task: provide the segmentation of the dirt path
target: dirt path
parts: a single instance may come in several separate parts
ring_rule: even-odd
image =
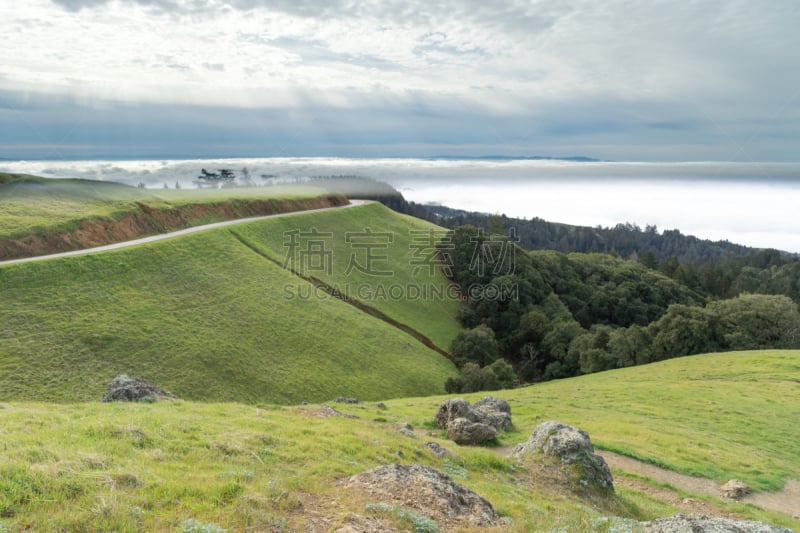
[[[289,212],[239,219],[235,219],[198,226],[176,231],[97,247],[71,251],[47,255],[10,260],[0,261],[0,266],[74,256],[105,252],[173,238],[212,229],[268,219],[310,213],[349,208],[364,205],[372,202],[365,200],[350,200],[349,204],[340,206]]]
[[[685,475],[658,467],[638,460],[611,452],[598,450],[597,453],[605,459],[609,466],[649,478],[662,483],[666,483],[678,489],[697,494],[716,497],[720,497],[719,489],[720,485],[713,480]],[[791,516],[800,514],[800,480],[789,480],[781,491],[772,493],[759,492],[751,494],[739,501],[752,504],[765,509],[782,513]]]
[[[720,498],[719,484],[712,480],[685,475],[649,464],[635,459],[608,451],[596,450],[596,453],[604,458],[610,467],[619,469],[626,472],[646,477],[658,482],[669,484],[677,489],[695,494]],[[678,508],[685,512],[732,518],[739,518],[735,514],[728,512],[713,504],[702,500],[691,498],[680,498],[676,491],[660,487],[655,487],[642,481],[632,478],[618,476],[614,480],[615,485],[624,486],[649,494]],[[800,519],[800,480],[788,480],[781,491],[772,493],[752,493],[740,501],[758,506],[764,509],[777,512]],[[495,453],[507,458],[514,448],[510,446],[492,448]]]

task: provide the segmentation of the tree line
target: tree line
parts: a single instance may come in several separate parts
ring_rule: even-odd
[[[800,348],[800,313],[797,306],[797,282],[800,275],[797,260],[757,255],[711,262],[697,269],[698,283],[693,285],[642,262],[601,253],[564,253],[556,251],[527,251],[498,235],[492,235],[473,226],[462,226],[453,230],[445,251],[453,267],[453,280],[460,284],[468,299],[460,317],[465,328],[450,346],[457,364],[465,370],[460,377],[447,383],[449,392],[478,390],[488,382],[491,387],[500,386],[500,373],[508,380],[508,371],[496,361],[510,363],[518,381],[534,382],[635,365],[692,354],[718,351],[769,348]],[[508,268],[495,268],[504,255],[503,247],[514,247],[513,264]],[[717,276],[727,268],[731,282],[720,283]],[[499,294],[514,294],[508,299],[486,297]],[[716,287],[707,287],[716,278]]]

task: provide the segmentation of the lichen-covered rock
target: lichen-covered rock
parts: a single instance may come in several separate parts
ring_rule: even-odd
[[[417,436],[415,432],[412,425],[406,422],[407,423],[401,423],[397,425],[397,430],[401,433],[411,438],[417,439]]]
[[[472,406],[473,410],[481,415],[481,422],[493,426],[499,431],[504,431],[513,429],[510,405],[505,400],[491,396],[487,396],[477,402]]]
[[[451,457],[455,457],[455,454],[449,450],[441,446],[435,442],[425,442],[423,446],[430,449],[435,456],[440,457],[448,456]]]
[[[481,412],[490,411],[498,411],[511,415],[511,408],[506,400],[492,396],[486,396],[473,405],[473,409]]]
[[[461,445],[474,445],[495,439],[498,434],[497,430],[492,426],[481,422],[473,422],[465,418],[456,418],[447,425],[447,434],[449,439]]]
[[[662,518],[647,522],[640,523],[642,531],[650,533],[792,533],[791,530],[754,521],[740,521],[731,519],[711,517],[700,515],[686,515],[679,513],[671,517]]]
[[[517,445],[512,452],[512,456],[519,457],[532,453],[541,453],[559,459],[562,463],[579,466],[581,471],[581,483],[595,485],[600,488],[613,490],[613,478],[606,462],[602,457],[594,453],[594,449],[588,434],[584,431],[558,421],[549,421],[541,424],[534,429],[527,442]]]
[[[438,426],[448,430],[453,421],[463,418],[471,423],[477,423],[495,428],[495,432],[508,430],[513,428],[511,417],[511,409],[508,403],[503,399],[487,396],[473,406],[467,401],[461,398],[449,399],[441,404],[435,416],[435,421]],[[459,423],[459,428],[463,427],[463,423]]]
[[[102,398],[102,402],[121,401],[134,401],[166,399],[177,399],[175,395],[165,390],[161,389],[142,379],[128,376],[123,374],[116,377],[111,381],[107,387],[107,391]]]
[[[588,434],[584,431],[558,421],[549,421],[541,424],[535,428],[526,442],[519,445],[513,450],[512,455],[516,456],[534,451],[538,451],[561,458],[573,456],[581,452],[595,453]]]
[[[391,464],[375,468],[352,477],[346,483],[346,488],[366,492],[373,501],[390,504],[412,509],[437,522],[439,526],[482,527],[499,524],[500,520],[490,503],[471,490],[457,484],[447,475],[429,467],[416,464],[405,465]]]
[[[732,479],[720,487],[720,493],[723,497],[737,500],[742,498],[751,493],[750,487],[742,481],[736,479]]]
[[[455,398],[447,400],[440,405],[435,416],[435,422],[441,428],[446,429],[450,422],[458,418],[464,418],[472,422],[476,422],[480,420],[480,415],[472,409],[469,402],[461,398]]]

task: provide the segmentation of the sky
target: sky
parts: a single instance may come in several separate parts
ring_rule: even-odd
[[[748,1],[641,2],[617,0],[526,1],[332,0],[27,0],[0,4],[0,159],[105,159],[328,156],[333,157],[429,157],[439,155],[508,155],[585,156],[614,161],[798,161],[800,155],[800,4],[794,0]]]

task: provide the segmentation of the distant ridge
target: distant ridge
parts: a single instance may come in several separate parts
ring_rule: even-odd
[[[608,162],[605,160],[598,159],[585,156],[566,156],[562,157],[546,156],[523,156],[501,155],[462,156],[450,155],[441,155],[425,158],[434,160],[438,159],[451,160],[497,160],[502,161],[525,160],[543,160],[581,162]]]

